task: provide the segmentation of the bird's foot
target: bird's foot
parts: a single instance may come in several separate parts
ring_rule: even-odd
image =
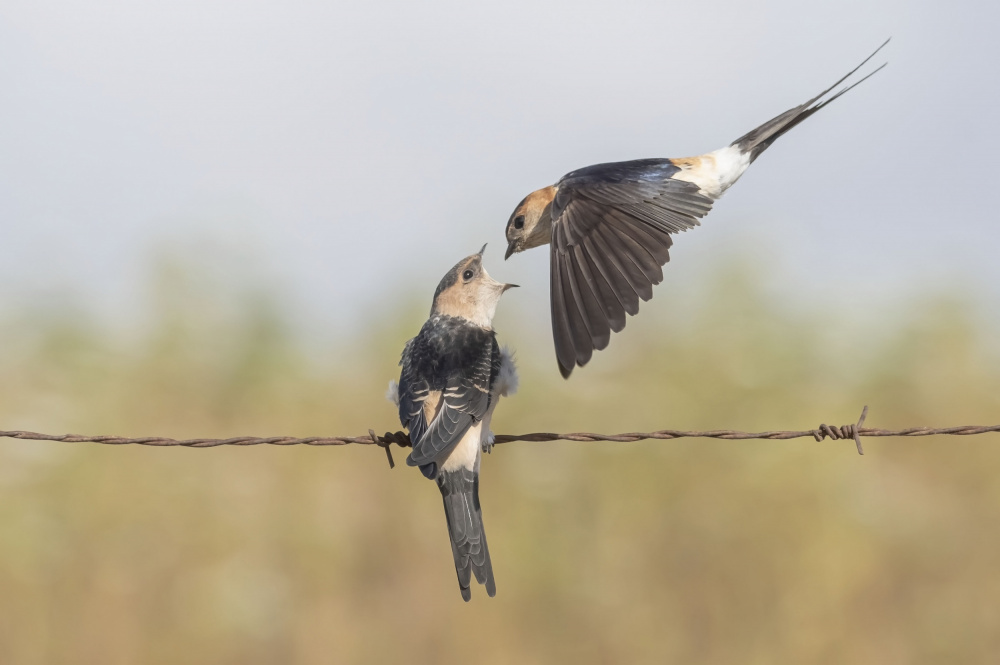
[[[487,436],[483,439],[482,444],[482,449],[483,453],[490,454],[494,445],[495,437],[494,433],[491,431],[487,431]]]

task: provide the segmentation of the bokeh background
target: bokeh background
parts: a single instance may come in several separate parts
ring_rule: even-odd
[[[70,2],[5,0],[0,15],[0,429],[174,436],[358,434],[397,428],[395,413],[383,396],[404,341],[418,330],[440,275],[487,240],[490,272],[524,287],[505,296],[495,324],[518,353],[523,388],[496,413],[499,432],[689,428],[780,429],[852,422],[866,403],[874,426],[993,424],[1000,419],[1000,226],[992,209],[1000,58],[994,5],[867,0],[830,3],[457,3]],[[683,662],[995,662],[1000,643],[1000,439],[983,437],[867,440],[862,458],[848,441],[504,444],[483,462],[482,501],[499,588],[497,598],[459,598],[437,489],[407,467],[388,471],[382,451],[368,447],[181,450],[0,440],[0,663]],[[696,154],[718,147],[825,87],[891,35],[888,69],[779,141],[717,206],[702,228],[680,237],[657,295],[591,364],[564,383],[557,375],[548,329],[546,251],[501,260],[504,222],[522,195],[581,165],[617,159]]]

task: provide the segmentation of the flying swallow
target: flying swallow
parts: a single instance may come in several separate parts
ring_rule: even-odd
[[[611,333],[624,329],[627,315],[637,314],[640,300],[647,301],[652,297],[652,287],[663,279],[661,267],[670,259],[671,235],[697,226],[716,201],[776,139],[878,71],[886,64],[854,83],[826,97],[887,45],[888,40],[858,66],[820,94],[757,127],[728,146],[699,156],[686,158],[658,158],[592,165],[566,174],[556,184],[532,192],[519,203],[506,224],[507,256],[550,243],[550,293],[552,329],[559,369],[564,378],[591,359],[593,351],[607,347]]]
[[[400,362],[402,368],[398,384],[390,384],[390,398],[398,405],[400,421],[408,429],[413,448],[406,464],[418,467],[427,478],[435,480],[442,494],[446,519],[460,590],[465,602],[471,599],[470,585],[473,574],[491,598],[497,591],[483,524],[478,492],[481,454],[493,444],[490,420],[500,398],[516,391],[516,372],[510,352],[499,348],[491,322],[502,293],[516,285],[502,283],[492,279],[481,262],[485,245],[480,252],[462,260],[445,275],[435,291],[430,316],[417,335],[406,343]]]

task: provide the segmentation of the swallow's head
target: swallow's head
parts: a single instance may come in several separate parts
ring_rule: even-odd
[[[531,193],[521,201],[510,217],[506,229],[506,238],[509,244],[504,259],[508,258],[513,254],[535,247],[549,243],[551,238],[551,204],[558,188],[550,186]]]
[[[438,314],[466,319],[484,328],[490,328],[500,296],[509,289],[518,285],[498,282],[489,275],[482,263],[485,244],[480,252],[465,258],[453,267],[440,282],[435,292],[431,315]]]

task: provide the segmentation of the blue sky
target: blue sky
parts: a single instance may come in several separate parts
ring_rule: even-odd
[[[137,3],[6,0],[0,7],[0,263],[0,309],[69,291],[111,317],[128,317],[143,301],[151,256],[184,248],[229,256],[279,288],[299,315],[336,326],[396,289],[429,294],[452,263],[489,241],[488,266],[497,278],[520,283],[525,311],[546,315],[547,253],[540,249],[501,263],[504,223],[521,196],[587,164],[632,158],[684,156],[713,150],[824,88],[891,35],[887,69],[779,141],[717,205],[702,227],[678,238],[664,288],[678,288],[721,255],[765,263],[775,290],[789,297],[877,306],[936,284],[955,283],[971,288],[986,308],[1000,306],[1000,224],[991,199],[1000,144],[996,121],[1000,71],[997,8],[987,3],[942,3],[871,0],[824,3],[521,2],[486,3],[182,2]]]

